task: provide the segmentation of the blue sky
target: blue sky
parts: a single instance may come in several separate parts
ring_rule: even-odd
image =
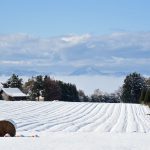
[[[150,74],[149,68],[150,62],[150,21],[149,17],[150,13],[150,0],[70,0],[12,0],[14,1],[6,0],[0,0],[0,68],[1,72],[5,71],[6,72],[11,70],[30,71],[50,72],[58,74],[80,74],[81,72],[94,74],[96,73],[107,72],[111,73],[116,72],[131,72],[136,71],[145,74]]]
[[[71,34],[71,33],[76,34],[83,34],[87,33],[94,34],[103,34],[110,33],[118,31],[131,31],[129,32],[149,31],[150,23],[149,15],[150,11],[149,7],[150,5],[150,0],[23,0],[12,0],[14,1],[6,0],[0,0],[0,25],[1,23],[0,33],[4,34],[9,33],[25,33],[38,36],[57,36]]]

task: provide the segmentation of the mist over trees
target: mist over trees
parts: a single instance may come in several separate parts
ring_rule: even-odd
[[[130,74],[129,74],[125,77],[123,85],[120,87],[113,93],[107,94],[109,93],[105,93],[99,89],[95,89],[93,93],[94,94],[89,95],[89,96],[85,94],[83,90],[77,90],[76,85],[69,83],[65,83],[61,81],[52,79],[50,76],[44,76],[40,75],[30,78],[27,82],[23,83],[23,79],[19,78],[18,75],[13,74],[6,82],[7,83],[3,83],[3,86],[7,88],[11,87],[12,88],[18,88],[28,95],[29,96],[29,100],[36,101],[41,101],[39,100],[48,101],[57,100],[61,101],[80,102],[94,102],[113,103],[117,103],[121,102],[126,103],[150,103],[150,78],[145,78],[140,74],[135,72]]]

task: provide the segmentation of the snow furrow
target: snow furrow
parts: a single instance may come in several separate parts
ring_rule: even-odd
[[[94,130],[97,132],[109,132],[111,130],[112,126],[117,120],[118,116],[117,114],[118,110],[118,106],[120,105],[116,105],[114,104],[112,109],[111,114],[110,113],[108,117],[107,115],[107,119],[103,120],[103,122],[101,122],[101,124]]]
[[[22,101],[16,102],[0,101],[0,120],[7,119],[12,119],[17,125],[17,132],[21,133],[22,132],[30,132],[34,131],[39,132],[60,132],[58,131],[65,132],[95,132],[99,133],[104,132],[119,133],[126,132],[128,133],[137,132],[150,133],[150,110],[147,106],[136,104],[124,104],[122,103],[118,104],[100,103],[68,102],[59,102],[55,101],[49,102],[29,102]]]
[[[97,115],[96,113],[95,115],[92,119],[92,120],[89,124],[85,124],[85,126],[84,126],[78,130],[84,132],[86,132],[84,131],[88,132],[92,131],[99,125],[98,120],[100,120],[100,119],[103,115],[103,118],[105,113],[106,115],[109,110],[108,108],[111,107],[109,105],[101,104],[102,105],[98,112],[97,111]]]

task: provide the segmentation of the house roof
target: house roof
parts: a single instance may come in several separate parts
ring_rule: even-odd
[[[3,93],[4,92],[8,95],[12,97],[26,97],[27,95],[21,92],[21,90],[17,88],[2,88]]]

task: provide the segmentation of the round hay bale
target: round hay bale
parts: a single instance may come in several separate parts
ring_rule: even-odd
[[[11,121],[7,120],[1,120],[0,123],[0,137],[4,137],[7,133],[8,134],[12,137],[14,137],[16,134],[16,130],[15,126]]]

